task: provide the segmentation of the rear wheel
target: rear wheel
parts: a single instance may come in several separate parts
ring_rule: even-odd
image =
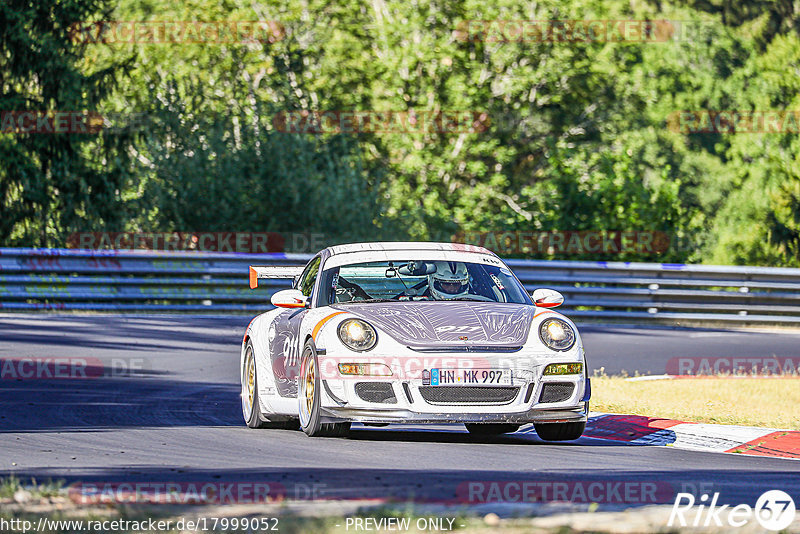
[[[571,422],[569,423],[548,423],[534,424],[537,435],[542,439],[546,441],[562,441],[575,440],[580,438],[585,428],[586,422]]]
[[[465,423],[466,428],[470,434],[482,436],[498,435],[503,434],[516,432],[520,427],[522,425],[509,423]]]
[[[351,422],[337,423],[321,423],[321,417],[320,398],[321,394],[319,368],[317,354],[312,340],[309,340],[305,345],[301,362],[300,379],[298,390],[300,425],[304,432],[311,437],[345,437],[350,430]]]
[[[248,427],[253,428],[263,428],[265,423],[262,417],[258,395],[258,391],[254,351],[251,340],[248,340],[245,350],[245,354],[244,365],[242,371],[242,404],[243,416]]]
[[[258,379],[253,346],[249,339],[245,349],[245,354],[244,365],[242,371],[242,404],[243,416],[249,428],[266,428],[295,430],[299,428],[299,424],[297,419],[277,416],[268,418],[262,413],[259,400],[258,391]],[[279,417],[281,420],[271,420]]]

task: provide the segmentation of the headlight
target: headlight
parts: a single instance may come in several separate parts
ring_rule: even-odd
[[[563,320],[556,318],[551,318],[542,322],[539,328],[539,336],[542,342],[549,348],[556,351],[567,351],[574,345],[576,337],[575,332],[571,326]]]
[[[341,341],[350,349],[356,351],[367,351],[373,349],[377,342],[377,334],[374,328],[368,323],[359,319],[347,319],[340,324],[338,330],[338,335]]]

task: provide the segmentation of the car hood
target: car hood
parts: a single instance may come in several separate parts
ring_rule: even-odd
[[[416,349],[466,347],[519,347],[525,344],[536,309],[534,305],[457,301],[449,302],[437,301],[433,302],[402,302],[347,304],[333,306],[338,310],[349,312],[367,321],[399,342]]]

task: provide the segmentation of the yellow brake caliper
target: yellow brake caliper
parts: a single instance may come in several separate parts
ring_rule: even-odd
[[[306,401],[308,414],[310,415],[312,411],[315,391],[314,392],[315,382],[315,375],[314,360],[310,358],[308,370],[306,374]]]

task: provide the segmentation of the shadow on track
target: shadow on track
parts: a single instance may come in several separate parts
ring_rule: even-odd
[[[602,505],[630,507],[657,504],[673,504],[677,493],[720,492],[719,505],[753,504],[764,491],[777,488],[795,494],[800,490],[800,480],[794,471],[763,473],[744,470],[708,469],[683,472],[679,470],[600,470],[577,467],[572,470],[532,471],[513,467],[506,470],[419,470],[359,468],[312,468],[290,467],[282,469],[190,469],[175,467],[132,466],[126,469],[107,470],[94,469],[80,477],[66,476],[39,467],[16,475],[24,480],[29,476],[38,480],[59,479],[70,485],[75,496],[103,493],[109,498],[115,498],[120,484],[140,484],[146,486],[142,493],[164,491],[164,484],[172,484],[184,491],[193,486],[195,490],[206,484],[215,485],[214,497],[222,484],[268,484],[274,493],[272,497],[301,500],[321,499],[365,500],[384,499],[390,501],[479,506],[501,509],[503,505],[538,504],[556,502],[582,505],[597,502]],[[179,493],[171,502],[181,502]],[[131,490],[127,485],[128,499]],[[245,499],[252,498],[251,491]]]
[[[239,387],[231,384],[180,381],[163,378],[169,373],[144,369],[124,370],[117,368],[89,366],[85,368],[87,378],[0,380],[0,433],[102,430],[141,427],[230,426],[241,426]]]
[[[250,317],[234,317],[227,319],[196,317],[160,317],[145,318],[118,316],[72,316],[52,318],[45,316],[20,316],[19,320],[6,317],[0,321],[0,341],[11,346],[21,344],[92,348],[108,350],[164,351],[179,350],[189,344],[217,344],[231,346],[238,344],[249,321]],[[220,332],[221,327],[230,328],[231,332]]]
[[[508,445],[527,446],[544,445],[562,447],[579,447],[586,442],[579,441],[547,442],[539,439],[531,425],[526,425],[517,433],[494,436],[480,436],[469,434],[461,424],[455,424],[443,429],[441,425],[427,429],[417,427],[413,428],[408,428],[401,425],[394,425],[378,430],[367,427],[355,426],[350,430],[349,440],[360,441],[422,443]],[[614,447],[630,446],[620,441],[593,440],[591,446]]]

